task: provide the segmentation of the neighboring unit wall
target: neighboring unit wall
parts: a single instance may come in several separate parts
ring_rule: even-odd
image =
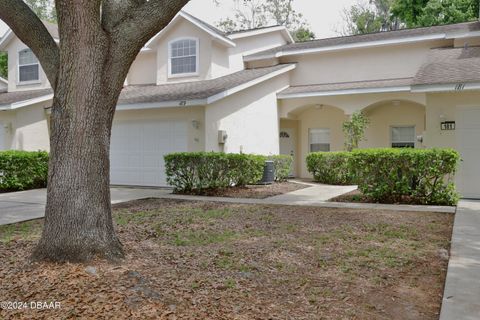
[[[205,120],[207,125],[206,132],[206,151],[223,151],[229,153],[238,153],[240,152],[266,155],[279,153],[279,120],[278,116],[276,92],[284,88],[288,85],[289,78],[287,73],[251,87],[206,107]],[[224,147],[218,143],[218,130],[225,130],[228,136]]]
[[[40,64],[39,68],[40,79],[38,83],[30,84],[22,84],[18,83],[18,67],[19,63],[18,59],[19,51],[28,48],[27,46],[16,37],[14,37],[10,42],[7,47],[8,59],[8,79],[9,83],[8,87],[8,91],[33,90],[41,89],[50,88],[50,85],[41,65]]]
[[[312,54],[306,54],[299,56],[293,56],[281,58],[281,62],[298,62],[297,68],[292,74],[292,85],[301,85],[359,81],[414,77],[429,52],[430,48],[439,47],[448,44],[452,45],[452,41],[436,41],[434,42],[425,42],[417,44],[401,45],[382,47],[356,49]]]
[[[244,69],[243,55],[245,56],[256,53],[276,47],[283,45],[287,43],[285,39],[280,31],[276,31],[258,35],[235,39],[236,47],[234,48],[230,48],[230,66],[231,72],[239,71]],[[268,65],[272,65],[269,62]]]
[[[369,108],[365,112],[366,116],[369,118],[370,122],[365,133],[365,138],[360,144],[360,148],[387,148],[391,147],[391,126],[415,126],[416,136],[423,135],[425,130],[425,106],[407,101],[390,101],[388,102],[382,103]],[[420,142],[416,142],[415,148],[422,148],[423,146]]]
[[[156,84],[156,71],[157,59],[156,52],[149,52],[147,53],[140,53],[135,60],[132,65],[129,73],[127,79],[127,84],[129,85]]]
[[[49,151],[49,126],[45,109],[50,106],[51,101],[36,104],[15,110],[2,112],[0,115],[0,130],[3,130],[3,148],[7,150],[13,149],[14,150],[36,151],[41,150]]]
[[[188,147],[189,151],[203,151],[205,148],[205,129],[204,106],[199,106],[197,107],[175,108],[164,108],[141,110],[128,110],[116,111],[114,121],[135,120],[153,120],[176,121],[186,121],[189,129],[188,136]],[[199,127],[197,128],[193,126],[193,121],[197,121]]]
[[[158,85],[170,82],[179,82],[201,80],[209,79],[212,77],[211,73],[212,41],[211,37],[206,33],[189,22],[183,19],[184,20],[178,22],[176,25],[161,36],[157,43],[157,83]],[[199,55],[198,76],[182,77],[168,77],[169,43],[174,40],[187,37],[188,38],[197,38],[199,41]]]

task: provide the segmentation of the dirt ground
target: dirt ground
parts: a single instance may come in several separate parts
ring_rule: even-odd
[[[287,193],[306,188],[308,185],[301,184],[289,182],[279,182],[269,185],[250,185],[243,187],[235,187],[222,189],[208,190],[203,191],[200,193],[178,193],[181,194],[193,194],[197,195],[218,197],[239,198],[243,198],[264,199],[270,197]]]
[[[447,264],[453,220],[453,215],[447,214],[273,206],[245,205],[149,199],[116,206],[114,216],[118,233],[127,254],[125,261],[115,266],[99,260],[88,265],[29,263],[27,258],[39,236],[43,222],[39,220],[0,228],[0,301],[29,301],[60,302],[60,309],[0,310],[0,318],[7,319],[403,319],[438,319]]]

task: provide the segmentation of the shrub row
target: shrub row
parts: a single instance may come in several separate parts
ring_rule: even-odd
[[[280,181],[285,180],[288,176],[292,162],[291,156],[266,156],[242,154],[232,154],[208,152],[184,152],[182,153],[173,153],[165,156],[165,168],[168,184],[172,186],[176,192],[191,192],[200,193],[204,190],[208,190],[236,186],[244,186],[248,184],[254,184],[261,180],[263,173],[265,160],[273,160],[276,171],[276,180]]]
[[[459,199],[453,180],[460,158],[458,152],[450,149],[370,149],[368,150],[356,150],[350,153],[341,152],[337,153],[314,153],[307,156],[308,169],[317,181],[332,184],[343,184],[347,183],[358,184],[360,192],[378,202],[398,202],[407,197],[413,202],[422,204],[455,205]]]
[[[18,191],[46,187],[48,174],[48,164],[49,156],[47,152],[8,151],[0,151],[0,191],[4,192],[13,191]]]

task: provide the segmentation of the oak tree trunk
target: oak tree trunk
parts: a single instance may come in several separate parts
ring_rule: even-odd
[[[122,87],[123,79],[114,78],[109,57],[110,46],[108,37],[96,31],[96,27],[80,16],[64,16],[59,25],[76,32],[61,42],[61,61],[54,95],[51,118],[50,159],[44,231],[32,257],[37,260],[64,261],[86,261],[98,256],[112,260],[123,257],[122,245],[115,234],[111,214],[109,149],[112,123],[117,99]]]
[[[50,159],[44,231],[32,257],[37,260],[64,261],[86,261],[98,257],[114,260],[123,257],[124,253],[120,242],[114,232],[111,211],[109,182],[110,178],[109,157],[111,128],[116,104],[129,68],[146,42],[163,29],[189,0],[55,0],[60,39],[58,45],[45,26],[23,0],[0,0],[0,18],[10,26],[19,39],[31,48],[40,61],[54,91],[51,119]]]

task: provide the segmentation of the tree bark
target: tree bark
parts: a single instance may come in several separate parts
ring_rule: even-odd
[[[50,160],[44,232],[33,254],[33,259],[56,261],[86,261],[96,257],[113,260],[123,257],[123,249],[114,231],[111,213],[109,170],[110,133],[117,99],[122,88],[123,80],[117,79],[123,75],[111,69],[111,46],[108,35],[102,30],[99,20],[94,17],[99,13],[90,12],[96,8],[77,1],[75,11],[77,15],[65,14],[64,10],[73,8],[59,8],[59,23],[60,31],[69,30],[68,36],[60,44],[60,66],[54,96],[51,118]],[[112,79],[112,74],[116,75],[116,79]]]
[[[30,47],[39,59],[54,91],[51,119],[50,156],[45,223],[42,236],[32,255],[33,260],[84,262],[96,257],[116,260],[124,256],[122,246],[115,233],[112,219],[110,195],[110,167],[109,158],[111,129],[117,101],[131,65],[145,43],[164,28],[189,0],[55,0],[61,44],[56,44],[42,23],[22,0],[0,0],[0,16],[26,45]]]

